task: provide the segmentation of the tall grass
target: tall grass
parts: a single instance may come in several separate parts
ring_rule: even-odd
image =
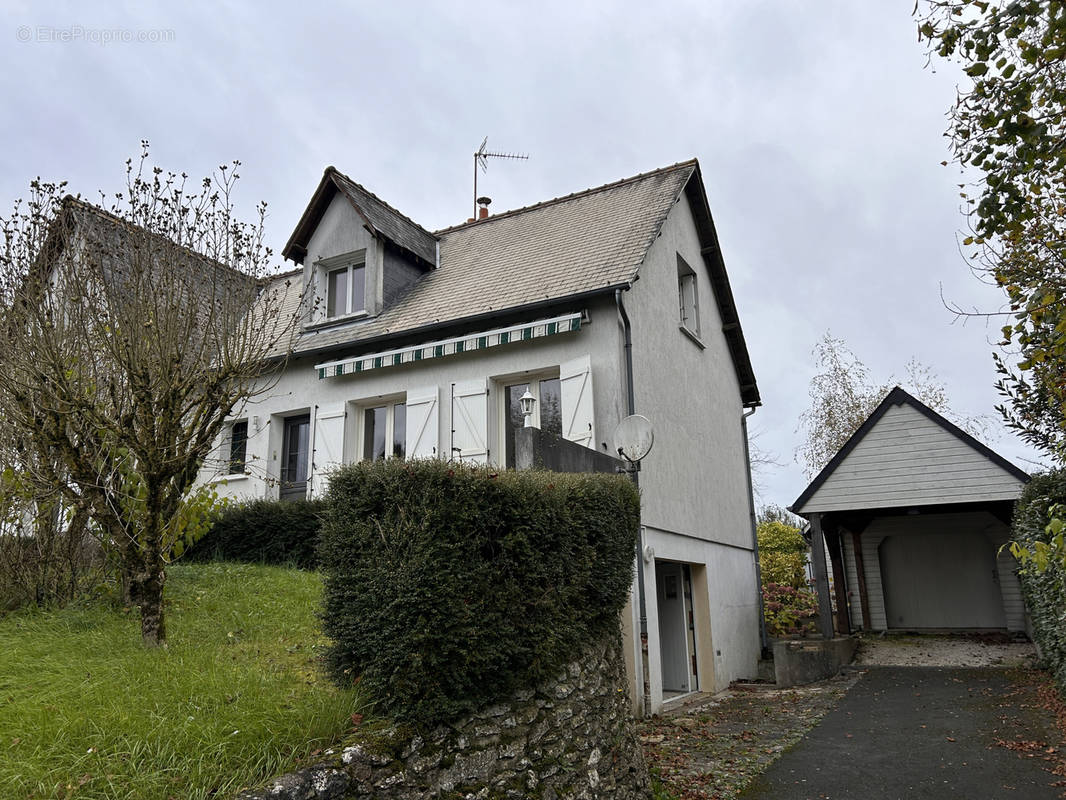
[[[169,643],[167,649],[145,650],[141,645],[136,611],[122,612],[101,604],[81,605],[54,612],[23,612],[0,619],[0,797],[144,800],[222,798],[289,768],[342,736],[360,702],[355,692],[335,689],[318,672],[318,653],[323,644],[314,617],[322,591],[318,574],[273,567],[212,563],[171,567],[167,589]]]

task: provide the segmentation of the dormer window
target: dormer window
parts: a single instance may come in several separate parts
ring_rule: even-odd
[[[330,270],[327,274],[327,281],[326,316],[330,318],[352,314],[365,310],[365,266],[362,262]]]

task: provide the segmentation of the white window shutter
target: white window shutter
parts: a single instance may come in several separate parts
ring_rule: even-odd
[[[560,365],[560,382],[563,438],[592,449],[596,448],[594,425],[592,384],[590,356],[586,355]]]
[[[407,392],[406,401],[406,459],[438,457],[439,427],[439,387],[433,386]]]
[[[486,464],[488,457],[487,438],[488,417],[487,384],[486,379],[455,383],[452,388],[452,457],[466,463]]]
[[[320,496],[328,489],[329,474],[332,469],[343,463],[343,452],[345,417],[345,407],[342,405],[334,407],[319,407],[316,412],[313,429],[312,456],[313,460],[312,497]]]

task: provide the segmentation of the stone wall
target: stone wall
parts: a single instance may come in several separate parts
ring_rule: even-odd
[[[264,788],[240,795],[240,800],[341,800],[349,798],[500,800],[504,798],[610,798],[614,800],[644,800],[650,797],[648,775],[629,711],[620,634],[616,630],[591,646],[552,681],[514,694],[509,700],[484,708],[480,712],[420,736],[394,727],[375,728],[357,736],[317,765],[282,777]]]

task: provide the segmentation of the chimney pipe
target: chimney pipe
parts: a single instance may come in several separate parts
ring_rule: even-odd
[[[479,212],[478,219],[481,220],[487,219],[489,215],[488,207],[492,202],[490,198],[484,196],[477,198],[476,202],[479,204]]]

